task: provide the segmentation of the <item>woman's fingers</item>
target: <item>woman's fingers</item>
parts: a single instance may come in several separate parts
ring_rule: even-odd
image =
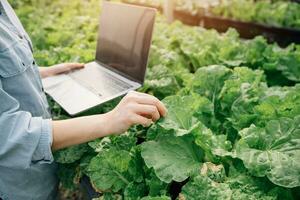
[[[147,104],[152,105],[156,107],[160,114],[160,116],[161,116],[165,117],[167,113],[167,110],[164,104],[157,99],[155,98],[151,98],[150,94],[149,96],[139,97],[137,99],[137,103],[143,104]]]
[[[133,115],[131,120],[132,122],[132,124],[137,125],[143,125],[145,127],[149,127],[152,123],[153,122],[152,119],[147,118],[137,114],[135,115]]]
[[[140,104],[152,105],[156,107],[161,116],[165,117],[167,114],[167,109],[164,104],[155,97],[147,94],[136,92],[131,92],[130,94],[134,100],[136,102]]]
[[[127,130],[130,126],[140,124],[146,127],[150,126],[154,122],[158,120],[162,116],[166,116],[167,110],[165,106],[156,98],[152,96],[136,92],[131,92],[122,99],[122,100],[116,107],[116,108],[111,111],[109,115],[115,124],[112,128],[116,130],[111,132],[117,133],[121,133]]]
[[[49,76],[53,76],[58,74],[67,73],[73,70],[80,69],[84,67],[84,64],[80,63],[60,63],[62,64],[58,64],[51,67],[47,68]]]
[[[84,64],[82,63],[63,63],[58,65],[58,70],[61,72],[68,72],[73,70],[80,69],[84,67]]]
[[[136,114],[152,119],[153,122],[157,121],[160,117],[159,111],[158,110],[156,106],[150,105],[136,104],[133,109]]]
[[[79,69],[84,67],[84,63],[65,63],[62,65],[66,65],[64,66],[71,69]]]

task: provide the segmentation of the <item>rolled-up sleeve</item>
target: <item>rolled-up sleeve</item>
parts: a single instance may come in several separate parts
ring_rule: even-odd
[[[52,126],[51,119],[44,119],[41,117],[34,117],[28,112],[19,110],[20,105],[18,101],[3,90],[1,80],[0,78],[0,151],[0,166],[25,169],[34,163],[53,163],[53,156],[51,151],[52,141]]]

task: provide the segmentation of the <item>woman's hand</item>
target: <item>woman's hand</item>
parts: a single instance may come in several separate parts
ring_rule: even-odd
[[[73,70],[80,69],[84,67],[84,64],[82,63],[61,63],[63,64],[59,64],[48,67],[40,67],[39,69],[41,77],[44,78],[51,76],[58,75],[58,74],[67,73]]]
[[[161,117],[165,117],[167,113],[167,110],[164,104],[155,97],[147,94],[146,94],[133,91],[128,93],[121,101],[116,108],[107,114],[109,120],[107,121],[108,129],[111,134],[120,134],[124,132],[133,125],[141,124],[146,127],[150,126],[153,122],[157,121]]]

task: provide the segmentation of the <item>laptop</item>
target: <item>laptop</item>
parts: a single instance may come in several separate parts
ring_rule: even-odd
[[[47,77],[42,80],[45,92],[53,98],[66,112],[72,116],[76,115],[115,98],[124,95],[130,91],[138,89],[143,85],[151,43],[156,11],[155,9],[119,3],[104,2],[100,19],[99,34],[97,43],[96,56],[95,61],[86,64],[83,69],[73,71],[67,74],[62,74],[51,77]]]

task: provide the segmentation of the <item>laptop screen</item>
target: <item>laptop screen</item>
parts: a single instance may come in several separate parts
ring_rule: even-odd
[[[100,22],[99,32],[96,56],[96,60],[120,72],[141,83],[143,83],[147,64],[155,18],[156,11],[154,9],[135,6],[124,4],[104,2],[103,4]]]

